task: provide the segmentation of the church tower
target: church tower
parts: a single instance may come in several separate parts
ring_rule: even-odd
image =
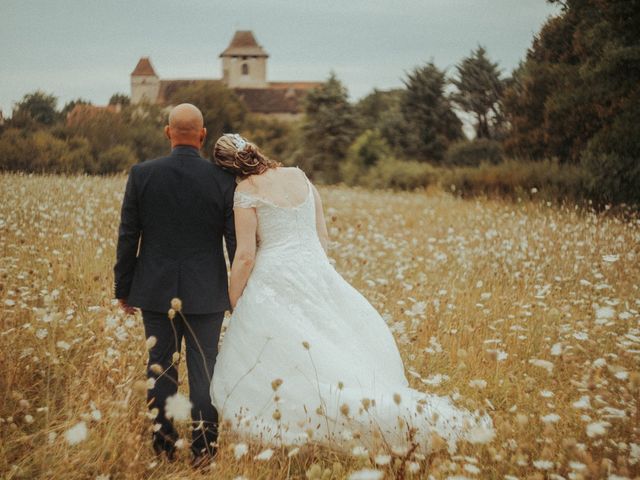
[[[160,86],[160,80],[155,71],[148,57],[142,57],[131,74],[131,103],[136,104],[145,101],[152,104],[157,102]]]
[[[252,31],[236,31],[229,45],[220,55],[222,62],[223,82],[230,88],[265,88],[269,86],[266,77],[266,66],[268,55],[264,49],[257,42]]]

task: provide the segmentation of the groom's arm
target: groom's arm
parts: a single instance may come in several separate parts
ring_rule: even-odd
[[[223,232],[228,256],[229,258],[230,264],[232,264],[235,256],[236,246],[236,239],[234,217],[233,208],[235,185],[235,181],[234,184],[228,188],[225,194],[224,210],[225,217],[224,232]]]
[[[134,164],[129,175],[125,191],[122,207],[117,246],[117,259],[114,268],[114,282],[115,298],[126,301],[129,295],[135,268],[138,248],[141,232],[141,226],[135,182],[135,175],[136,167]]]

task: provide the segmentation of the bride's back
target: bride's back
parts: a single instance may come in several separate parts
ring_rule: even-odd
[[[300,169],[293,167],[280,167],[270,169],[260,175],[253,175],[242,181],[238,186],[238,191],[267,202],[278,207],[287,208],[296,207],[304,203],[309,194],[309,186],[305,175]]]

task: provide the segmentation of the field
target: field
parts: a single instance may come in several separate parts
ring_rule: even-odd
[[[61,177],[4,175],[0,177],[0,478],[106,479],[141,478],[172,479],[207,478],[275,479],[280,478],[325,479],[370,478],[362,469],[377,469],[387,478],[520,478],[543,479],[632,478],[640,475],[640,220],[534,201],[463,200],[441,193],[388,193],[340,188],[322,188],[336,268],[384,314],[398,342],[413,387],[455,397],[458,404],[487,411],[493,417],[497,435],[489,445],[462,445],[454,456],[440,449],[429,456],[403,459],[386,451],[354,456],[306,446],[298,451],[278,448],[268,460],[254,459],[265,447],[249,444],[247,453],[237,459],[233,436],[222,434],[220,452],[211,472],[197,473],[190,469],[188,448],[181,449],[177,463],[157,459],[149,446],[151,426],[145,406],[145,340],[140,318],[124,317],[111,300],[112,267],[124,178]]]

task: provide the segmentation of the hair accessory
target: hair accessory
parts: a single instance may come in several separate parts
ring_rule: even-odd
[[[242,136],[236,133],[228,133],[224,135],[231,137],[232,141],[233,141],[234,145],[238,151],[243,151],[247,145],[248,143]]]

